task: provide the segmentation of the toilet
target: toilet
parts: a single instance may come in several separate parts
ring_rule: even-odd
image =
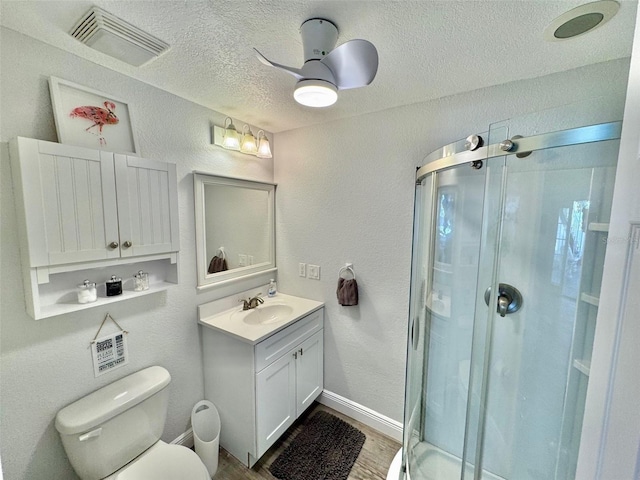
[[[171,378],[167,370],[159,366],[152,366],[123,378],[96,391],[67,406],[58,412],[55,423],[67,455],[75,471],[82,480],[174,480],[183,478],[193,480],[210,480],[206,467],[195,452],[183,446],[164,443],[160,438],[163,431],[168,405],[168,388]]]

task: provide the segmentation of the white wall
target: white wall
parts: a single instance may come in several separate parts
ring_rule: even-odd
[[[169,442],[188,429],[191,407],[203,397],[203,376],[196,315],[196,305],[215,299],[218,293],[196,293],[195,253],[192,169],[264,181],[273,181],[273,162],[226,151],[210,144],[210,123],[222,124],[224,116],[4,28],[1,37],[1,81],[0,166],[1,268],[0,291],[1,339],[0,390],[1,394],[0,439],[3,471],[7,480],[68,480],[76,478],[66,458],[53,423],[56,412],[67,404],[92,391],[125,375],[154,364],[165,366],[172,375],[169,413],[163,439]],[[25,313],[10,169],[6,142],[17,135],[53,141],[57,141],[47,81],[50,74],[130,100],[134,112],[142,156],[177,163],[181,241],[179,285],[162,294],[157,294],[36,322]],[[93,375],[89,344],[107,310],[128,332],[130,365],[95,379]],[[240,292],[252,286],[244,284],[233,287]]]
[[[278,158],[275,168],[275,179],[278,184],[277,223],[279,286],[284,292],[326,301],[325,346],[325,388],[396,420],[402,420],[406,346],[415,169],[426,155],[439,147],[471,134],[486,131],[490,123],[578,101],[602,97],[622,108],[629,64],[627,60],[618,60],[535,79],[512,83],[423,103],[277,134]],[[334,300],[338,269],[346,262],[353,262],[360,289],[360,306],[342,307]],[[321,265],[321,281],[298,278],[298,262]]]

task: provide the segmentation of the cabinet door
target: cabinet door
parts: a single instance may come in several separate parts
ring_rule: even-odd
[[[84,148],[24,138],[17,138],[17,149],[13,152],[19,165],[19,177],[15,188],[21,190],[26,226],[30,266],[34,267],[115,258],[119,257],[119,249],[109,247],[110,242],[118,242],[118,233],[115,184],[112,154]]]
[[[323,330],[320,330],[305,341],[297,349],[296,380],[296,416],[300,416],[313,402],[320,394],[323,389]]]
[[[115,169],[118,200],[118,213],[121,249],[122,257],[174,252],[179,251],[177,187],[176,165],[135,157],[115,154]]]
[[[257,458],[263,455],[266,450],[291,426],[296,418],[296,401],[295,397],[296,365],[295,352],[291,351],[264,369],[256,375],[256,407],[257,439]]]

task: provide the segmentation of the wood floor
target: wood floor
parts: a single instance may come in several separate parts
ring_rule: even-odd
[[[265,454],[257,464],[250,470],[222,448],[220,449],[219,464],[214,480],[257,480],[264,479],[273,480],[277,479],[269,471],[269,466],[290,443],[300,431],[307,420],[317,411],[325,411],[338,417],[357,428],[365,434],[366,440],[348,478],[350,480],[385,480],[389,466],[401,445],[394,440],[359,422],[319,403],[315,403]]]

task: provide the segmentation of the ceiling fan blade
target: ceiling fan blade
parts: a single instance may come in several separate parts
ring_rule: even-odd
[[[374,80],[378,67],[378,54],[376,48],[371,42],[361,39],[357,39],[346,42],[333,50],[320,61],[328,66],[334,75],[337,88],[341,90],[356,88],[368,85]]]
[[[258,58],[263,64],[280,69],[292,75],[297,79],[300,80],[304,78],[301,70],[291,67],[286,66],[270,61],[255,48],[254,49]]]

